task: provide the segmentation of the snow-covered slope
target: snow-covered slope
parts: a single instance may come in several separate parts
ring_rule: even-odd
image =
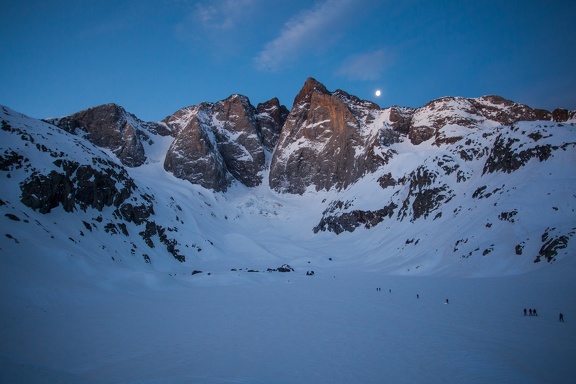
[[[520,122],[511,127],[499,127],[457,131],[463,138],[453,144],[438,146],[425,143],[417,146],[404,142],[391,145],[390,149],[396,153],[382,171],[362,180],[341,194],[329,206],[315,230],[353,231],[357,228],[375,228],[362,234],[367,238],[373,238],[378,248],[397,257],[384,257],[369,250],[371,260],[383,264],[388,268],[405,267],[404,272],[418,273],[438,267],[446,273],[451,269],[457,274],[515,273],[533,269],[533,263],[545,263],[570,254],[570,249],[565,249],[575,232],[574,210],[576,201],[573,195],[575,178],[569,171],[576,159],[574,151],[575,127],[570,124],[543,122]],[[377,181],[383,186],[380,190],[374,186]],[[402,262],[394,267],[395,259]]]

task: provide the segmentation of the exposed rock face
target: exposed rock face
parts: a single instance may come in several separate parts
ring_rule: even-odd
[[[334,210],[334,206],[331,207],[324,212],[319,224],[313,228],[314,233],[321,231],[330,231],[339,234],[345,231],[353,232],[358,227],[363,226],[366,228],[370,228],[377,225],[386,218],[390,218],[392,217],[397,206],[393,203],[391,205],[375,211],[369,211],[355,210],[340,214],[331,214]],[[342,202],[338,201],[336,205]]]
[[[231,178],[228,174],[222,156],[218,150],[216,140],[210,124],[209,116],[211,111],[211,105],[206,102],[194,108],[189,122],[179,133],[167,152],[164,165],[165,170],[171,172],[177,177],[216,191],[222,191],[227,189],[231,182]]]
[[[186,108],[165,119],[164,123],[177,135],[166,156],[165,169],[172,172],[175,176],[217,191],[225,191],[234,179],[249,187],[258,186],[262,180],[261,172],[265,169],[265,149],[272,150],[276,144],[277,138],[285,117],[287,109],[280,105],[276,98],[259,105],[259,111],[251,105],[247,97],[239,95],[234,95],[217,103],[203,103],[199,106]]]
[[[511,173],[523,166],[531,159],[536,158],[540,161],[545,161],[551,156],[553,152],[560,148],[549,144],[531,146],[531,147],[520,150],[519,140],[510,138],[500,134],[495,141],[488,158],[485,163],[483,173],[489,173],[500,172]]]
[[[141,135],[146,139],[146,134],[138,127],[145,123],[128,113],[121,107],[115,104],[110,103],[85,110],[63,118],[46,120],[71,133],[76,133],[77,129],[86,132],[86,138],[99,147],[110,149],[124,165],[131,167],[136,167],[143,164],[146,158],[141,140]],[[158,131],[163,132],[160,126]],[[149,124],[156,126],[153,122]]]
[[[393,129],[398,132],[406,135],[410,132],[411,124],[412,117],[414,113],[414,109],[405,107],[393,106],[389,108],[389,118],[390,124]]]
[[[257,109],[258,113],[257,118],[261,128],[262,143],[266,150],[272,152],[277,144],[282,128],[289,112],[285,106],[280,105],[279,101],[276,97],[266,102],[258,104]]]
[[[116,213],[127,221],[141,224],[154,212],[152,202],[148,198],[141,196],[134,196],[137,189],[135,182],[128,174],[124,168],[107,159],[103,159],[89,152],[83,154],[90,158],[90,163],[67,160],[68,153],[54,151],[45,145],[37,142],[38,138],[47,139],[39,134],[34,135],[21,128],[13,128],[3,119],[2,124],[2,130],[14,135],[18,135],[26,148],[28,143],[35,143],[35,149],[38,153],[47,154],[52,161],[40,165],[55,168],[50,171],[42,171],[33,167],[29,159],[22,156],[14,151],[5,152],[8,156],[0,156],[1,171],[11,171],[23,168],[30,175],[18,184],[21,192],[21,203],[43,214],[49,213],[55,208],[61,205],[65,212],[73,212],[78,209],[85,211],[90,208],[101,211],[106,207],[112,206],[116,208]],[[85,147],[82,152],[90,149]],[[132,202],[126,202],[130,197]]]
[[[450,199],[454,194],[447,184],[438,183],[440,173],[422,166],[409,174],[405,181],[403,179],[403,184],[407,186],[408,192],[406,197],[398,214],[400,218],[411,217],[411,221],[415,221],[421,217],[425,218],[440,207],[442,203]]]
[[[576,119],[576,111],[558,108],[552,112],[552,120],[556,122],[565,122],[569,120],[573,120]]]
[[[64,160],[57,160],[53,163],[63,170],[60,172],[52,170],[48,175],[38,174],[33,174],[20,185],[22,193],[21,200],[25,205],[42,213],[47,213],[61,204],[66,212],[71,212],[78,206],[84,211],[89,207],[100,211],[106,206],[120,206],[131,194],[135,187],[133,180],[129,178],[123,169],[110,162],[106,164],[108,172],[103,172],[89,165],[82,165],[78,163]],[[124,186],[119,191],[117,184]]]
[[[378,139],[378,131],[369,129],[366,124],[372,117],[372,111],[378,109],[377,105],[360,100],[341,91],[331,93],[321,84],[310,77],[294,100],[294,106],[285,123],[270,168],[270,187],[277,191],[301,194],[310,186],[314,186],[316,190],[335,188],[344,188],[357,180],[366,173],[374,171],[377,167],[385,163],[384,157],[377,151]]]
[[[234,178],[246,186],[253,187],[261,184],[262,176],[258,173],[264,169],[265,159],[259,124],[256,118],[257,112],[246,96],[234,95],[213,105],[213,130],[216,140],[218,149],[224,160],[227,169]]]

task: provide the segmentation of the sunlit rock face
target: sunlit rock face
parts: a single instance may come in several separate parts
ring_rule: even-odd
[[[318,190],[335,188],[340,189],[345,187],[357,180],[365,174],[373,171],[379,166],[385,163],[385,157],[376,148],[378,141],[378,132],[370,123],[374,117],[373,113],[379,109],[377,105],[361,100],[342,91],[330,92],[321,84],[314,79],[309,78],[295,99],[293,108],[288,116],[281,133],[279,141],[271,163],[270,172],[270,187],[279,192],[302,194],[309,186]]]

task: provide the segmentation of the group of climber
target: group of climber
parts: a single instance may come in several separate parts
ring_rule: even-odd
[[[527,310],[525,307],[523,311],[525,317],[526,316],[528,315],[531,316],[538,316],[537,310],[531,308]],[[560,322],[564,322],[564,317],[563,313],[559,313],[559,320]]]
[[[525,307],[523,310],[524,316],[538,316],[538,312],[535,308],[531,308],[527,309]],[[560,322],[564,322],[564,315],[563,313],[559,313],[559,320]],[[380,291],[382,290],[379,286],[378,288],[377,286],[376,291]],[[449,304],[449,300],[447,299],[446,298],[445,303],[445,304]],[[419,294],[416,294],[416,298],[418,299],[420,298]],[[392,293],[391,289],[389,289],[389,293]]]

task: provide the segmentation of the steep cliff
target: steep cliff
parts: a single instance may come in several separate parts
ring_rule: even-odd
[[[251,188],[262,183],[262,172],[265,167],[265,150],[273,150],[284,119],[286,109],[275,99],[259,105],[259,111],[251,105],[247,96],[234,95],[217,103],[203,103],[199,106],[185,108],[166,118],[164,122],[177,136],[167,152],[164,168],[178,177],[217,191],[225,191],[234,179]]]
[[[379,148],[379,131],[371,124],[374,119],[374,112],[378,110],[378,106],[372,103],[360,100],[342,91],[330,92],[321,84],[310,77],[295,99],[293,108],[288,116],[281,133],[279,141],[270,166],[270,187],[277,191],[282,192],[302,194],[309,186],[317,190],[336,188],[341,190],[386,162],[386,156]]]

